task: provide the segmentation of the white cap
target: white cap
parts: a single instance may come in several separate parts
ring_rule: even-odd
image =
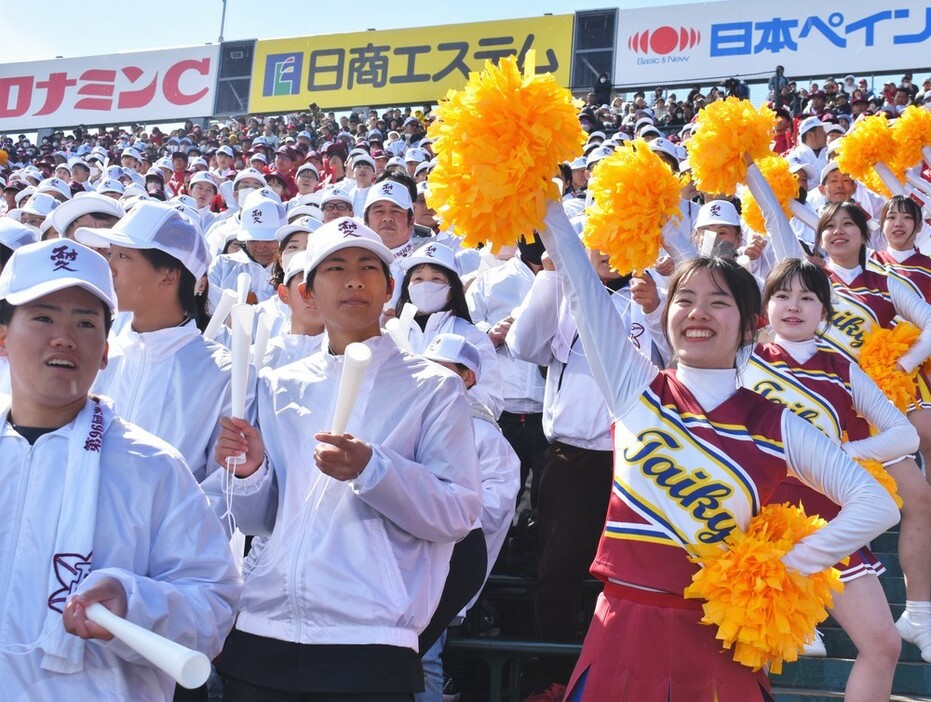
[[[303,277],[307,259],[307,250],[296,252],[290,257],[284,272],[283,283],[287,286],[292,278],[296,275],[300,275]]]
[[[677,146],[667,139],[663,137],[660,137],[649,142],[648,146],[651,151],[663,153],[669,156],[675,160],[677,164],[680,160]]]
[[[724,200],[714,200],[705,204],[700,209],[695,224],[696,228],[720,224],[740,227],[740,219],[735,207],[731,202]]]
[[[643,137],[652,134],[658,137],[663,137],[662,133],[656,126],[648,125],[644,127],[637,133],[639,137]]]
[[[207,169],[209,166],[207,162],[204,158],[200,157],[195,157],[189,160],[188,168],[191,169],[198,167],[205,169]]]
[[[423,149],[416,147],[408,149],[404,156],[405,162],[416,162],[418,163],[426,161],[430,159],[430,155]]]
[[[233,149],[229,145],[224,145],[219,147],[216,151],[216,155],[222,154],[232,158],[235,156]]]
[[[613,153],[613,150],[603,146],[595,149],[586,157],[586,166],[590,169],[599,161]]]
[[[189,186],[192,186],[196,183],[206,183],[212,186],[215,192],[218,192],[218,186],[214,176],[207,171],[201,171],[194,174],[189,181]]]
[[[103,180],[97,185],[96,192],[99,193],[113,192],[122,195],[125,193],[125,186],[117,179],[108,178]]]
[[[109,229],[93,229],[81,227],[76,230],[75,237],[79,242],[95,243],[102,241],[132,249],[157,249],[175,258],[198,280],[206,273],[209,256],[204,239],[196,225],[177,208],[162,202],[149,200],[138,202],[126,216]]]
[[[801,121],[798,132],[800,138],[809,131],[818,127],[823,127],[824,123],[816,116],[811,116]]]
[[[367,193],[364,210],[368,210],[369,207],[377,202],[384,201],[390,202],[403,209],[409,210],[413,209],[412,202],[409,189],[404,185],[394,181],[386,180],[372,186]]]
[[[234,187],[240,182],[245,179],[253,179],[259,182],[263,188],[267,186],[267,183],[263,174],[255,168],[245,168],[237,173],[237,174],[233,181]]]
[[[18,222],[8,217],[0,217],[0,244],[14,251],[25,245],[38,242],[38,238],[35,228]]]
[[[276,232],[276,238],[279,242],[283,242],[287,237],[294,233],[303,232],[309,234],[323,226],[321,222],[305,216],[293,223],[284,225],[278,228]]]
[[[440,333],[434,339],[423,354],[424,358],[437,362],[443,362],[463,365],[474,372],[477,381],[482,363],[478,349],[461,335],[452,333]]]
[[[139,152],[135,149],[131,147],[127,147],[121,151],[121,158],[125,156],[129,156],[139,161],[141,160],[141,156]]]
[[[310,218],[317,221],[318,224],[322,224],[323,218],[323,214],[317,205],[301,205],[288,208],[286,214],[289,223],[296,223],[297,218]]]
[[[317,179],[319,179],[319,172],[317,168],[313,164],[309,163],[305,163],[296,169],[295,178],[296,178],[303,172],[308,171],[312,172]]]
[[[12,305],[22,305],[52,293],[71,287],[80,287],[102,300],[113,314],[116,310],[116,296],[108,261],[95,251],[69,240],[53,239],[23,246],[16,250],[0,274],[0,299],[5,299]]]
[[[830,123],[825,126],[825,133],[827,134],[835,132],[838,132],[842,134],[846,133],[844,126],[838,123]]]
[[[805,172],[809,180],[809,184],[813,183],[817,176],[815,169],[812,163],[804,159],[797,155],[793,154],[788,156],[787,159],[789,166],[790,173],[797,173],[801,171]]]
[[[269,196],[270,190],[264,188],[250,193],[246,199],[241,213],[239,233],[237,237],[240,241],[276,241],[276,231],[286,223],[285,211],[280,202]]]
[[[30,197],[36,192],[34,187],[30,186],[18,192],[14,197],[15,204],[18,206],[25,200]]]
[[[260,152],[256,152],[248,157],[250,164],[254,160],[258,160],[263,163],[268,164],[268,159],[264,154]]]
[[[373,253],[389,267],[394,261],[394,255],[382,242],[380,237],[372,230],[358,221],[350,217],[341,217],[326,224],[319,228],[310,239],[307,251],[307,258],[304,270],[305,278],[325,259],[334,253],[343,249],[356,247],[365,249]]]
[[[59,206],[59,201],[46,193],[35,192],[20,208],[22,212],[44,217],[47,216]]]
[[[414,175],[416,176],[425,171],[430,171],[435,165],[433,161],[426,161],[421,163],[416,166]]]
[[[837,161],[832,160],[827,163],[821,171],[819,183],[823,185],[825,181],[830,173],[840,170]]]
[[[63,236],[68,227],[81,216],[92,213],[99,213],[120,218],[124,216],[125,212],[119,203],[112,198],[93,192],[79,193],[72,199],[62,204],[53,211],[50,218],[52,226]]]
[[[61,195],[66,199],[71,199],[71,190],[69,184],[58,178],[48,178],[41,181],[36,188],[36,193],[56,193]]]
[[[586,160],[584,156],[580,156],[570,162],[570,170],[583,170],[587,167],[586,164]]]
[[[370,166],[374,172],[376,167],[374,159],[368,154],[363,151],[363,152],[354,157],[352,163],[352,167],[355,168],[356,166],[364,164]]]
[[[460,271],[455,252],[450,248],[441,244],[429,243],[415,250],[409,257],[402,259],[401,264],[402,269],[406,272],[418,265],[424,264],[428,264],[444,268],[454,273],[459,277]]]
[[[353,197],[340,188],[333,188],[324,192],[320,200],[320,208],[323,209],[325,205],[331,202],[341,202],[346,203],[353,207],[354,203]]]

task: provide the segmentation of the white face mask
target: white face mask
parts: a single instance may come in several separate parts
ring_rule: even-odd
[[[90,176],[92,179],[96,179],[100,177],[102,171],[99,167],[95,165],[91,165],[89,169],[90,171]]]
[[[408,290],[411,301],[418,309],[421,313],[431,314],[440,310],[447,305],[450,295],[450,286],[446,284],[427,281],[411,284]]]
[[[241,210],[244,206],[243,202],[244,203],[249,194],[250,194],[256,190],[255,188],[242,188],[236,192],[236,197],[237,203]]]

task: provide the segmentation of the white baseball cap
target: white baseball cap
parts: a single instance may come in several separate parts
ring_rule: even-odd
[[[45,217],[49,215],[58,207],[60,203],[57,199],[46,193],[35,192],[20,208],[21,212],[35,215]]]
[[[224,145],[219,147],[216,151],[216,155],[225,155],[233,159],[235,155],[232,148],[228,145]]]
[[[433,161],[426,161],[422,162],[416,166],[414,175],[416,176],[425,171],[429,172],[435,165]]]
[[[53,177],[42,180],[36,188],[36,193],[49,193],[60,194],[66,200],[71,198],[71,190],[69,184],[58,178]]]
[[[429,243],[415,250],[409,257],[405,258],[401,261],[401,267],[406,272],[418,265],[427,264],[443,267],[459,276],[460,271],[456,256],[454,251],[448,247],[441,244]]]
[[[263,174],[255,168],[245,168],[237,173],[237,174],[233,181],[234,187],[240,182],[245,179],[253,179],[259,182],[263,188],[267,186],[267,183]]]
[[[731,202],[724,200],[714,200],[705,204],[700,209],[695,224],[696,228],[720,224],[740,227],[740,219],[735,207]]]
[[[837,161],[833,160],[827,163],[821,171],[819,183],[823,185],[827,178],[829,174],[835,171],[839,171],[840,169]]]
[[[302,173],[306,171],[311,171],[318,180],[319,178],[319,172],[317,168],[313,164],[309,163],[304,163],[296,170],[295,179]]]
[[[590,169],[599,161],[613,153],[613,150],[603,146],[601,146],[594,149],[586,158],[586,167]]]
[[[412,210],[412,202],[409,189],[404,185],[390,180],[386,180],[372,186],[369,190],[366,199],[364,209],[368,210],[369,207],[377,202],[384,201],[390,202],[403,209]]]
[[[196,183],[205,183],[212,186],[215,192],[218,192],[218,186],[214,176],[207,171],[199,171],[192,176],[189,182],[189,186],[192,186]]]
[[[50,217],[52,226],[63,236],[69,226],[80,217],[87,214],[98,213],[121,218],[125,215],[125,211],[119,203],[112,198],[93,192],[79,193],[70,200],[62,204],[53,211]]]
[[[0,299],[5,299],[12,305],[22,305],[52,293],[71,287],[80,287],[102,300],[112,313],[116,313],[116,296],[108,261],[95,251],[69,240],[53,239],[47,241],[24,245],[17,249],[0,274]]]
[[[250,193],[246,199],[241,213],[239,233],[237,237],[240,241],[276,241],[276,231],[286,223],[285,209],[280,202],[269,196],[270,190],[264,188]]]
[[[108,178],[101,181],[96,188],[96,193],[104,193],[111,192],[123,195],[126,189],[124,185],[117,179]]]
[[[437,335],[422,355],[429,360],[463,365],[474,372],[477,381],[481,368],[481,358],[478,349],[464,337],[458,334],[450,333],[442,333]]]
[[[333,188],[324,192],[320,200],[320,205],[321,211],[329,202],[341,202],[349,204],[350,206],[354,205],[353,197],[343,190],[339,188]]]
[[[322,226],[310,237],[304,273],[305,278],[325,259],[340,250],[356,247],[368,250],[389,266],[394,262],[394,255],[382,242],[378,234],[354,218],[348,217],[341,217]]]
[[[14,251],[23,246],[29,244],[36,243],[38,239],[35,228],[21,223],[14,220],[9,217],[0,217],[0,244]]]
[[[823,127],[824,123],[816,116],[812,116],[800,121],[798,133],[800,138],[809,131],[818,127]]]
[[[147,200],[136,203],[132,210],[111,228],[105,229],[78,228],[74,234],[77,241],[95,246],[101,241],[133,249],[157,249],[175,258],[198,280],[206,273],[209,257],[205,241],[197,226],[175,206],[154,200]]]
[[[295,252],[289,259],[284,272],[283,282],[286,287],[295,275],[303,275],[307,260],[307,250]]]
[[[429,160],[430,156],[425,150],[417,147],[414,147],[407,150],[404,157],[405,162],[415,162],[420,163]]]
[[[787,157],[790,173],[797,173],[801,171],[805,172],[808,178],[809,184],[811,184],[815,181],[817,174],[812,163],[804,159],[797,155],[794,154]]]
[[[677,165],[680,160],[678,150],[675,144],[663,137],[659,137],[649,142],[648,146],[651,151],[663,153],[673,158],[676,162]]]
[[[309,234],[323,226],[322,223],[309,217],[305,216],[293,223],[284,225],[278,228],[276,232],[276,238],[279,242],[283,242],[287,237],[295,233],[303,232]]]
[[[372,168],[373,172],[376,169],[375,160],[368,154],[364,152],[353,158],[352,165],[353,168],[360,165],[367,165]]]

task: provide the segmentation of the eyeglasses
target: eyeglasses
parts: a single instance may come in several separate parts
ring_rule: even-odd
[[[352,210],[352,206],[350,204],[342,202],[332,202],[324,205],[321,209],[325,212],[332,212],[336,211],[343,212],[347,212]]]

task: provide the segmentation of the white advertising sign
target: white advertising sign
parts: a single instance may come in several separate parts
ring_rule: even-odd
[[[8,132],[84,124],[123,124],[136,121],[179,120],[213,114],[217,78],[219,46],[196,47],[0,65],[0,132]]]
[[[753,2],[728,0],[720,2],[699,2],[689,5],[619,11],[614,83],[627,85],[698,81],[754,74],[763,76],[773,73],[777,65],[784,65],[786,76],[828,75],[840,77],[850,73],[894,71],[927,66],[931,60],[931,1],[895,0],[883,4],[868,0],[782,0],[778,2]]]

